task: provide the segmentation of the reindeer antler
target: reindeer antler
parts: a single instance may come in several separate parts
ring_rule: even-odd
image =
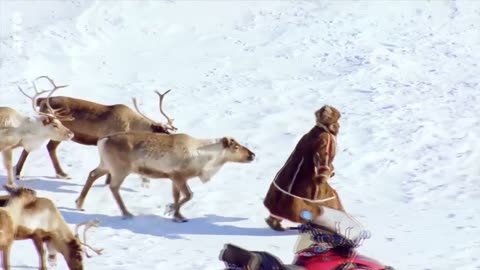
[[[151,118],[148,117],[140,111],[138,106],[137,101],[135,97],[132,97],[132,99],[134,106],[135,110],[143,117],[152,122],[156,122],[156,121],[151,119]]]
[[[163,108],[163,99],[166,94],[172,90],[170,88],[169,90],[162,94],[157,91],[155,91],[160,98],[159,104],[161,113],[167,120],[168,121],[166,125],[165,123],[165,129],[168,130],[175,131],[178,129],[177,128],[173,126],[173,120],[175,120],[170,118],[164,113]],[[143,117],[148,120],[155,123],[156,121],[151,119],[141,112],[137,103],[137,101],[135,97],[132,97],[132,99],[134,106],[135,110]]]
[[[32,100],[32,107],[35,112],[40,115],[47,115],[56,118],[60,120],[69,121],[73,120],[73,117],[59,114],[59,111],[63,110],[63,108],[57,109],[53,109],[50,104],[49,101],[52,94],[59,89],[67,87],[68,85],[57,86],[53,80],[49,77],[44,75],[45,76],[40,76],[34,79],[32,83],[35,93],[33,96],[29,96],[21,87],[17,86],[20,92],[27,97]],[[46,99],[46,103],[48,110],[49,108],[50,113],[44,113],[39,111],[36,106],[36,99],[42,94],[46,93],[49,92],[49,93]],[[35,83],[38,80],[43,78],[47,79],[54,88],[50,90],[45,90],[39,91]]]
[[[78,240],[83,246],[87,247],[98,255],[102,255],[103,249],[97,249],[87,244],[86,237],[86,231],[92,227],[98,227],[100,222],[100,221],[95,219],[95,220],[86,221],[78,224],[75,227],[75,236]],[[79,240],[78,230],[80,226],[85,226],[85,228],[83,234],[83,242]],[[84,249],[84,251],[85,255],[89,258],[91,257],[88,253],[86,249]]]
[[[159,91],[155,90],[155,92],[159,97],[159,105],[161,114],[167,119],[166,129],[169,130],[176,131],[177,129],[173,124],[174,119],[169,118],[164,112],[163,109],[163,100],[166,94],[167,94],[172,90],[170,89],[168,90],[162,94]]]
[[[58,119],[64,121],[71,121],[75,119],[72,116],[64,115],[59,112],[64,111],[64,108],[54,109],[51,106],[49,102],[51,97],[54,92],[61,88],[69,87],[66,85],[57,86],[55,83],[50,77],[46,76],[40,76],[35,79],[35,81],[42,78],[47,79],[54,88],[51,90],[46,99],[46,103],[47,107],[53,116]]]
[[[49,92],[51,90],[46,90],[38,91],[34,81],[32,81],[32,84],[35,91],[35,93],[33,96],[29,96],[20,86],[17,86],[19,90],[23,95],[32,100],[32,107],[35,113],[36,112],[38,114],[46,114],[39,111],[38,110],[35,103],[38,96],[42,95],[41,94]]]

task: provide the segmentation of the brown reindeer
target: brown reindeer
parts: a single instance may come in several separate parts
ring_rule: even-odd
[[[10,269],[10,262],[9,260],[11,247],[15,238],[15,234],[22,215],[23,214],[24,206],[35,200],[37,194],[33,190],[25,188],[16,188],[4,185],[5,190],[9,193],[11,198],[5,206],[0,208],[0,249],[2,252],[2,261],[3,269],[7,270]]]
[[[137,132],[128,132],[113,134],[100,139],[97,146],[99,151],[101,161],[98,167],[91,171],[85,185],[76,201],[77,208],[81,209],[87,194],[95,180],[104,175],[109,174],[109,185],[112,193],[122,213],[124,218],[132,217],[131,213],[127,210],[119,193],[120,187],[124,180],[131,172],[150,178],[168,178],[172,180],[174,204],[170,206],[170,210],[174,212],[174,221],[181,222],[187,221],[180,213],[180,207],[192,198],[192,193],[187,184],[188,180],[198,176],[203,183],[208,182],[222,167],[226,162],[233,162],[244,163],[253,161],[255,156],[253,152],[238,143],[234,139],[227,137],[216,139],[198,139],[186,134],[157,134]],[[184,196],[181,200],[180,194]]]
[[[50,98],[49,102],[52,107],[62,112],[63,114],[72,116],[76,120],[61,122],[74,133],[73,141],[80,144],[87,145],[96,145],[99,138],[113,133],[129,131],[137,131],[159,133],[170,133],[178,130],[173,125],[173,119],[170,119],[164,112],[162,106],[164,97],[170,90],[162,94],[157,91],[154,92],[159,96],[160,113],[168,120],[167,125],[153,120],[144,115],[138,108],[135,97],[133,103],[137,113],[125,105],[121,104],[113,105],[104,105],[85,100],[62,96],[58,96]],[[69,178],[62,168],[57,157],[56,150],[61,141],[53,139],[47,145],[48,152],[58,178]],[[28,156],[28,151],[23,151],[16,165],[16,176],[19,177],[24,164]],[[48,109],[47,99],[39,98],[36,105],[40,107],[40,111],[44,111]]]
[[[19,90],[26,96],[32,100],[32,107],[38,116],[34,117],[28,117],[23,115],[11,108],[7,107],[0,107],[0,152],[2,152],[4,164],[7,171],[8,184],[13,186],[14,182],[13,166],[12,162],[13,150],[18,147],[23,147],[25,154],[37,149],[48,140],[52,140],[62,141],[69,140],[73,137],[73,133],[63,125],[61,121],[68,121],[73,119],[60,115],[57,110],[53,109],[49,104],[50,96],[56,91],[67,86],[57,86],[48,76],[40,76],[33,81],[33,86],[36,93],[32,96],[28,96],[19,86]],[[35,85],[35,81],[44,77],[53,84],[54,89],[39,91]],[[35,107],[35,103],[39,95],[49,92],[48,96],[44,99],[46,108],[41,112]]]
[[[37,197],[34,200],[24,205],[18,220],[16,232],[14,236],[14,240],[22,240],[31,239],[33,242],[39,256],[39,264],[41,270],[47,270],[45,252],[43,244],[45,243],[49,253],[48,260],[51,266],[56,265],[56,255],[59,251],[63,256],[70,270],[79,270],[83,269],[83,262],[82,253],[85,253],[87,257],[91,256],[81,247],[83,245],[91,249],[98,254],[101,254],[102,250],[98,250],[93,248],[86,243],[86,232],[89,228],[98,226],[98,221],[90,221],[77,224],[75,228],[75,236],[72,232],[59,211],[52,201],[47,198]],[[12,200],[12,196],[0,196],[0,206],[6,205]],[[83,237],[83,242],[80,241],[77,230],[81,225],[85,225]]]

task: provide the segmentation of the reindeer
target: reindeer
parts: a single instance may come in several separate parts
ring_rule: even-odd
[[[0,249],[2,252],[2,259],[3,269],[7,270],[10,269],[10,264],[9,260],[11,247],[15,238],[15,234],[23,212],[24,206],[30,203],[35,200],[37,194],[33,190],[25,188],[16,188],[4,185],[5,190],[12,196],[6,206],[0,208]]]
[[[13,150],[18,147],[23,147],[23,152],[28,153],[37,149],[49,139],[60,141],[66,141],[71,139],[74,135],[68,128],[63,125],[61,121],[69,121],[73,118],[63,116],[50,106],[49,100],[51,95],[59,89],[67,86],[57,86],[48,76],[41,76],[32,81],[35,92],[34,96],[29,96],[19,87],[20,92],[32,100],[32,107],[34,111],[38,116],[34,117],[25,116],[13,109],[8,107],[0,107],[0,152],[2,152],[4,164],[7,171],[8,185],[14,185],[14,179],[12,162]],[[47,90],[39,91],[35,85],[35,81],[41,78],[45,78],[51,82],[54,87],[52,90]],[[46,92],[50,92],[45,100],[46,108],[43,112],[38,111],[35,105],[38,96]]]
[[[129,131],[138,131],[158,133],[169,133],[174,132],[178,129],[173,126],[173,119],[170,119],[163,111],[162,104],[164,97],[170,90],[162,94],[157,91],[154,92],[159,96],[160,113],[168,120],[167,124],[160,123],[149,118],[140,111],[135,98],[133,98],[133,103],[137,113],[128,107],[122,104],[112,105],[104,105],[85,100],[62,96],[52,97],[49,101],[52,107],[61,111],[65,114],[70,115],[75,118],[75,121],[66,121],[62,123],[75,134],[72,140],[77,143],[85,145],[96,145],[99,138],[113,133]],[[48,152],[57,176],[60,178],[69,179],[69,176],[65,173],[60,164],[57,157],[56,150],[61,141],[52,139],[47,145]],[[28,151],[23,151],[16,165],[16,176],[19,177],[23,166],[28,156]],[[42,112],[48,108],[47,99],[38,99],[37,104]],[[145,178],[143,182],[148,182]]]
[[[99,166],[90,172],[85,185],[76,201],[76,207],[81,210],[86,196],[94,181],[104,175],[108,174],[107,181],[115,200],[121,211],[124,218],[129,218],[133,215],[127,210],[119,193],[120,186],[130,173],[134,173],[151,178],[168,178],[172,180],[172,193],[175,202],[169,205],[169,211],[174,213],[174,221],[179,222],[188,221],[180,214],[180,207],[192,198],[192,193],[186,182],[191,178],[199,177],[202,182],[206,183],[228,162],[246,163],[254,160],[255,154],[247,148],[239,144],[232,137],[226,137],[215,139],[198,139],[186,134],[157,134],[137,132],[127,132],[108,135],[98,140],[98,148],[101,160]],[[184,196],[180,201],[180,194]]]
[[[75,235],[70,229],[63,217],[55,205],[50,199],[41,197],[36,197],[36,199],[25,205],[22,210],[17,223],[17,229],[13,240],[22,240],[31,239],[33,242],[39,256],[39,264],[41,270],[47,270],[44,247],[43,244],[45,243],[49,252],[48,261],[51,266],[55,266],[57,251],[62,254],[70,270],[79,270],[83,269],[83,262],[82,253],[85,253],[87,257],[91,257],[81,245],[89,248],[98,254],[102,253],[102,249],[95,249],[86,243],[86,233],[89,228],[98,226],[98,221],[89,221],[80,223],[75,226]],[[7,204],[13,199],[12,196],[0,196],[0,206]],[[79,239],[78,231],[79,227],[85,225],[83,236],[83,242]]]

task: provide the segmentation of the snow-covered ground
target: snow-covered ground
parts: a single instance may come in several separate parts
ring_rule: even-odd
[[[222,269],[218,255],[224,243],[230,242],[250,249],[270,251],[288,263],[293,259],[292,249],[297,237],[292,233],[277,233],[267,228],[264,219],[268,215],[262,201],[274,175],[283,164],[299,138],[313,126],[313,112],[324,104],[334,105],[343,113],[335,163],[338,174],[330,181],[340,194],[347,210],[359,219],[373,235],[358,251],[402,270],[427,269],[480,269],[480,74],[480,1],[331,1],[96,1],[18,1],[0,0],[0,106],[10,106],[31,115],[30,103],[15,88],[40,75],[50,75],[60,84],[70,84],[60,93],[106,104],[122,103],[131,105],[131,97],[136,95],[148,116],[161,120],[154,90],[173,90],[165,99],[165,109],[174,119],[179,131],[198,137],[232,136],[255,152],[258,158],[251,164],[228,164],[206,185],[195,179],[190,181],[195,198],[182,211],[191,221],[183,224],[172,223],[164,213],[165,205],[172,201],[169,180],[152,180],[150,189],[142,188],[138,176],[130,175],[121,191],[127,206],[136,217],[131,220],[123,220],[108,188],[99,180],[86,199],[85,212],[76,211],[74,202],[90,170],[98,164],[96,148],[64,142],[59,149],[60,160],[73,180],[56,179],[45,148],[33,153],[24,167],[25,184],[57,202],[69,225],[93,218],[101,220],[101,227],[90,232],[91,243],[105,249],[105,254],[85,260],[86,269]],[[30,241],[15,242],[12,257],[14,269],[37,267],[37,256]],[[0,183],[6,182],[4,167],[0,167]],[[66,269],[63,260],[57,269]]]

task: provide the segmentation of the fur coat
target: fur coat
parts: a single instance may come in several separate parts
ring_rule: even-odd
[[[333,160],[335,156],[336,148],[335,135],[339,128],[333,132],[326,125],[318,124],[302,137],[286,162],[278,172],[272,182],[264,200],[265,207],[269,210],[271,215],[283,219],[287,219],[294,222],[303,222],[300,216],[301,210],[310,210],[314,216],[318,216],[320,211],[318,205],[320,204],[344,211],[343,207],[336,191],[329,185],[328,180],[334,173]],[[320,202],[324,199],[329,199],[322,202]]]

